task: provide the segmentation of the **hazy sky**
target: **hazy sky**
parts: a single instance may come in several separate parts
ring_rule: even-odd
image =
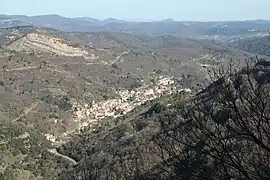
[[[52,14],[57,14],[69,17],[81,17],[83,16],[104,19],[111,17],[120,19],[131,20],[160,20],[169,18],[173,18],[175,20],[201,20],[205,21],[214,20],[236,20],[259,19],[270,19],[270,0],[0,0],[0,14],[20,14],[29,15]]]

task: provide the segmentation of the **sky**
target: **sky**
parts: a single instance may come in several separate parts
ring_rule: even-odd
[[[0,14],[33,15],[53,14],[57,14],[68,17],[90,17],[99,19],[114,18],[126,20],[161,20],[169,18],[181,21],[210,21],[233,20],[270,19],[270,0],[0,0]]]

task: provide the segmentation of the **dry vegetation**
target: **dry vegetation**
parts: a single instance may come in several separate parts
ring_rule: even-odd
[[[89,134],[85,131],[83,136],[76,136],[72,143],[63,147],[60,151],[67,154],[80,162],[76,167],[60,175],[59,179],[252,179],[269,179],[269,168],[270,157],[269,144],[269,84],[268,66],[262,66],[260,62],[255,65],[248,64],[243,70],[239,71],[230,66],[228,70],[221,69],[212,74],[213,84],[194,96],[190,96],[186,94],[177,94],[146,105],[135,111],[131,114],[115,120],[108,124],[102,124],[99,129]],[[165,105],[169,103],[173,103],[169,107]]]
[[[179,177],[181,179],[200,179],[198,173],[203,171],[202,162],[217,158],[219,151],[223,150],[219,141],[210,141],[204,133],[230,132],[231,128],[239,128],[234,124],[230,124],[230,128],[219,125],[205,111],[204,106],[209,104],[195,104],[194,96],[183,92],[148,101],[137,107],[131,113],[115,118],[106,118],[92,126],[87,127],[80,132],[74,131],[77,127],[76,118],[72,112],[74,103],[87,104],[117,98],[117,91],[122,90],[143,89],[155,83],[156,78],[162,76],[173,76],[178,88],[189,88],[196,92],[197,84],[203,84],[209,77],[207,68],[217,67],[223,64],[227,65],[230,58],[243,59],[246,55],[241,55],[217,45],[210,48],[195,41],[178,39],[170,36],[154,37],[142,37],[121,33],[67,33],[48,30],[34,30],[29,28],[5,30],[10,34],[16,34],[17,39],[3,45],[0,50],[0,157],[4,160],[0,162],[0,179],[77,179],[167,179]],[[250,86],[257,82],[254,74],[246,72],[243,78],[250,77],[252,84],[244,83],[240,89],[232,89],[238,98],[243,94],[259,92],[263,101],[267,102],[266,85],[260,86],[260,92],[255,84],[253,90]],[[231,88],[226,81],[220,89],[225,91],[215,90],[211,102],[215,108],[211,113],[215,113],[227,100],[221,98],[229,97],[226,90]],[[228,164],[222,165],[224,159],[218,159],[218,169],[209,177],[220,174],[221,168],[228,169],[234,161],[240,162],[232,155]],[[203,138],[207,145],[202,148],[198,155],[189,149],[191,145],[201,140],[195,136]],[[47,140],[50,134],[65,142],[56,146]],[[227,174],[232,180],[236,174],[240,177],[252,176],[243,174],[237,168]],[[240,142],[252,145],[258,145],[253,140],[239,135]],[[254,152],[262,152],[266,161],[269,157],[263,147],[255,146]],[[206,119],[217,128],[209,130],[209,126],[200,122]],[[253,113],[251,108],[239,108],[244,111],[238,115]],[[235,72],[226,73],[222,72],[218,74],[230,78]],[[253,173],[255,168],[248,169],[249,164],[243,164],[244,169]],[[216,154],[209,155],[209,145]],[[246,160],[254,159],[258,157],[252,154]],[[205,116],[201,119],[196,117],[201,113]],[[186,112],[188,103],[192,109]],[[221,137],[218,133],[213,138]],[[193,170],[192,172],[182,170],[184,169]],[[247,99],[241,103],[246,105]],[[261,123],[267,123],[266,118]],[[176,136],[171,138],[171,132]],[[83,119],[90,122],[92,119]],[[266,139],[262,142],[267,145]],[[250,91],[241,92],[246,89]],[[250,127],[255,123],[251,122]],[[251,94],[249,98],[255,96]],[[245,116],[244,118],[253,119]]]

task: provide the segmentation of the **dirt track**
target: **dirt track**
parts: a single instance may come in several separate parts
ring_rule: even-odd
[[[34,103],[29,107],[28,107],[23,111],[25,112],[21,114],[21,115],[11,121],[15,122],[18,121],[20,119],[25,116],[31,111],[36,108],[39,104],[40,103],[36,102]]]

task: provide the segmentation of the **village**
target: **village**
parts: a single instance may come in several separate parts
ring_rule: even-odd
[[[74,117],[73,121],[77,124],[75,129],[70,132],[66,132],[61,135],[61,138],[58,138],[51,134],[44,134],[45,137],[55,145],[59,146],[64,143],[63,138],[64,137],[71,133],[75,131],[81,131],[84,127],[88,127],[99,123],[99,121],[109,117],[115,118],[121,116],[130,112],[136,107],[141,105],[146,102],[157,98],[166,95],[172,94],[173,92],[177,92],[184,91],[189,93],[192,91],[189,89],[177,89],[175,85],[174,77],[167,77],[159,76],[156,80],[154,84],[149,86],[135,89],[131,90],[125,90],[116,92],[120,98],[115,99],[111,99],[95,103],[94,101],[89,104],[81,104],[77,102],[74,103],[72,109],[72,113]]]
[[[78,128],[80,129],[86,126],[88,126],[98,121],[107,117],[111,117],[115,118],[122,115],[132,111],[136,107],[150,100],[166,95],[170,94],[177,91],[177,89],[174,85],[173,77],[165,77],[161,76],[157,78],[157,79],[155,84],[151,87],[142,88],[138,88],[133,90],[126,90],[117,92],[121,98],[117,99],[110,99],[106,101],[102,101],[97,103],[93,102],[91,105],[87,104],[81,105],[83,104],[76,103],[73,105],[73,109],[72,111],[74,115],[76,120],[79,124]],[[188,92],[192,91],[189,89],[181,89]]]

